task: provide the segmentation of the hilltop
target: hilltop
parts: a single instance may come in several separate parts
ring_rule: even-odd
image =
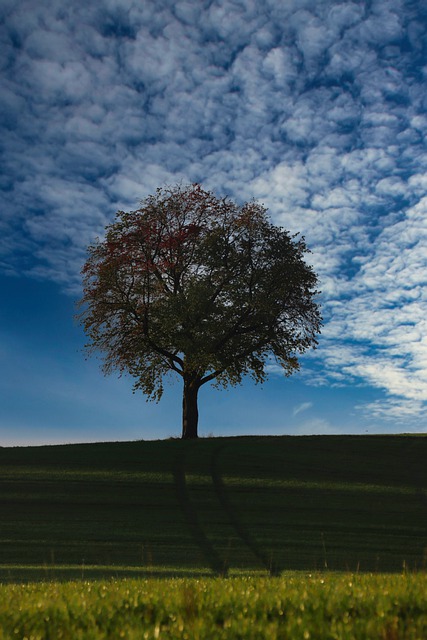
[[[2,517],[0,540],[0,579],[29,578],[41,575],[135,575],[151,573],[162,575],[228,574],[241,571],[278,574],[285,570],[401,571],[402,567],[424,569],[427,532],[427,471],[427,436],[337,436],[212,438],[193,441],[167,440],[33,447],[1,448],[0,453],[0,494]]]

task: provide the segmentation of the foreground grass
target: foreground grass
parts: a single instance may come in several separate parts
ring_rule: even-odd
[[[38,583],[0,586],[0,639],[23,638],[38,640],[50,638],[97,640],[105,638],[150,639],[186,638],[192,640],[239,639],[301,639],[420,640],[427,637],[427,579],[425,574],[350,574],[328,573],[306,574],[290,572],[278,578],[191,578],[94,581]]]

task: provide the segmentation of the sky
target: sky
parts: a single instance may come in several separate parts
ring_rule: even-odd
[[[426,302],[427,216],[427,4],[422,0],[373,0],[362,2],[323,0],[97,0],[96,4],[72,0],[1,0],[0,174],[0,442],[1,446],[167,438],[180,436],[181,389],[179,381],[168,384],[160,404],[147,403],[142,393],[132,394],[132,379],[102,376],[97,359],[85,359],[85,335],[74,319],[75,303],[81,295],[81,270],[89,243],[102,234],[118,209],[132,210],[159,186],[196,182],[241,204],[253,198],[267,206],[272,222],[304,236],[311,252],[308,258],[318,274],[324,325],[317,349],[301,357],[301,371],[288,379],[271,365],[269,381],[260,387],[247,380],[242,386],[222,391],[204,387],[200,394],[200,435],[378,433],[427,432],[427,306]]]

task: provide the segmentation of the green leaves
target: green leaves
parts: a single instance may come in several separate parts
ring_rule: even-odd
[[[264,207],[253,201],[239,206],[227,199],[220,199],[196,185],[161,189],[141,202],[140,208],[131,212],[118,212],[115,222],[107,227],[105,239],[89,247],[87,261],[83,269],[84,291],[80,319],[90,339],[89,349],[103,352],[106,372],[127,372],[136,378],[135,387],[156,400],[162,396],[162,378],[171,371],[183,377],[189,373],[202,384],[215,380],[222,385],[239,383],[245,375],[252,375],[257,383],[266,379],[265,363],[273,355],[288,375],[298,367],[297,355],[315,345],[321,322],[319,310],[315,301],[317,277],[303,259],[307,250],[304,241],[271,224]]]

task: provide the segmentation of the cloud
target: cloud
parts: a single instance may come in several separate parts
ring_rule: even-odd
[[[2,145],[0,267],[6,272],[59,281],[66,290],[76,292],[86,245],[109,223],[118,208],[134,208],[140,199],[165,182],[196,181],[241,201],[255,197],[266,203],[275,222],[305,235],[312,252],[310,259],[320,276],[326,325],[318,352],[305,363],[312,368],[311,379],[332,383],[366,383],[385,390],[395,402],[420,414],[427,399],[425,337],[426,156],[425,69],[420,46],[426,36],[425,15],[408,0],[374,0],[369,6],[354,2],[316,2],[312,0],[258,3],[233,0],[209,3],[104,0],[96,5],[26,0],[20,3],[3,2],[0,12],[4,25],[0,130]]]
[[[360,262],[360,268],[351,282],[352,298],[332,308],[330,320],[325,330],[326,342],[324,352],[326,365],[336,371],[338,367],[349,376],[366,380],[373,385],[383,389],[402,401],[402,413],[407,413],[410,402],[414,413],[421,411],[427,398],[427,325],[425,317],[426,285],[425,255],[427,236],[427,198],[422,198],[417,204],[406,209],[406,213],[393,216],[377,236],[371,250]],[[336,358],[339,344],[346,345],[345,358]],[[393,413],[397,414],[395,399]]]
[[[377,419],[386,420],[406,425],[405,428],[412,428],[411,420],[419,416],[423,409],[423,403],[419,401],[408,400],[404,398],[390,398],[385,400],[377,401],[356,406],[368,419]],[[418,421],[415,420],[414,430],[418,428]]]
[[[313,406],[313,402],[304,402],[295,407],[292,414],[293,416],[294,417],[303,412],[309,409]]]
[[[330,424],[326,419],[315,418],[304,422],[294,429],[293,432],[296,435],[302,436],[307,435],[338,435],[342,433],[340,430]],[[345,433],[348,433],[347,429]]]

